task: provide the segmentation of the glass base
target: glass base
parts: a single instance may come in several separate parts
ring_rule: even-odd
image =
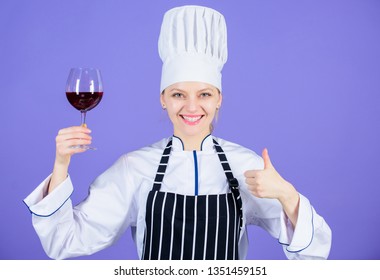
[[[74,146],[69,147],[73,149],[77,149],[92,150],[97,150],[97,148],[85,145],[77,145],[75,146]]]

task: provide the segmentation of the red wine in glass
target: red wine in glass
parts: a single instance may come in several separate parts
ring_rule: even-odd
[[[86,113],[97,106],[101,100],[103,96],[103,87],[101,75],[100,70],[93,68],[72,68],[70,71],[66,86],[66,96],[70,104],[75,108],[81,112],[81,125],[86,127]],[[72,148],[93,149],[95,148],[83,145],[79,145]]]
[[[68,100],[73,107],[80,111],[85,111],[87,112],[96,107],[101,100],[103,95],[103,92],[66,92],[66,95]]]

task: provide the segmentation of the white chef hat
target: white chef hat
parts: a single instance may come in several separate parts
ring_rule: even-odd
[[[213,85],[221,91],[222,87],[221,78],[221,71],[225,62],[227,61],[227,30],[224,16],[220,13],[210,8],[198,6],[184,6],[171,9],[165,13],[162,24],[158,44],[159,53],[160,57],[163,62],[160,88],[161,92],[166,88],[171,85],[178,82],[191,81],[203,82]]]

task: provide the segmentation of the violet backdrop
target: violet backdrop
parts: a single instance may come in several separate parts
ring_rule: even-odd
[[[161,64],[157,50],[157,42],[162,18],[165,11],[175,6],[190,4],[206,5],[215,8],[225,15],[228,28],[229,57],[223,72],[224,100],[214,134],[252,149],[260,154],[264,147],[268,147],[273,164],[283,176],[294,184],[300,192],[309,198],[316,209],[327,221],[334,233],[330,259],[380,259],[380,55],[380,0],[262,1],[258,0],[210,1],[141,0],[137,1],[76,0],[54,1],[1,0],[0,5],[0,71],[1,91],[0,114],[2,122],[0,142],[0,259],[47,259],[31,223],[31,215],[22,200],[51,172],[55,151],[55,137],[59,128],[80,124],[80,113],[69,104],[65,96],[64,88],[69,69],[73,66],[88,66],[100,68],[103,74],[105,93],[98,107],[88,113],[88,122],[97,150],[73,157],[70,172],[75,188],[72,198],[75,204],[85,198],[89,184],[123,153],[137,149],[171,135],[171,123],[159,104],[159,87]],[[279,243],[260,228],[249,227],[251,246],[248,259],[285,259]],[[137,255],[129,230],[114,246],[83,259],[135,259]]]

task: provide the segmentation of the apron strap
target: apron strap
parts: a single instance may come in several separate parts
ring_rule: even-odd
[[[234,177],[231,169],[226,156],[223,150],[219,144],[214,138],[213,142],[220,161],[226,176],[230,189],[236,200],[240,218],[240,229],[242,228],[243,224],[243,219],[242,202],[240,193],[238,180]]]
[[[160,190],[162,181],[163,181],[164,175],[166,171],[172,146],[172,139],[171,137],[167,145],[164,150],[161,158],[160,163],[157,170],[156,175],[153,186],[152,190],[154,191],[158,191]]]
[[[214,139],[213,138],[213,142],[217,153],[222,166],[228,181],[233,180],[234,178],[232,171],[229,164],[226,156],[223,150],[216,140]]]

